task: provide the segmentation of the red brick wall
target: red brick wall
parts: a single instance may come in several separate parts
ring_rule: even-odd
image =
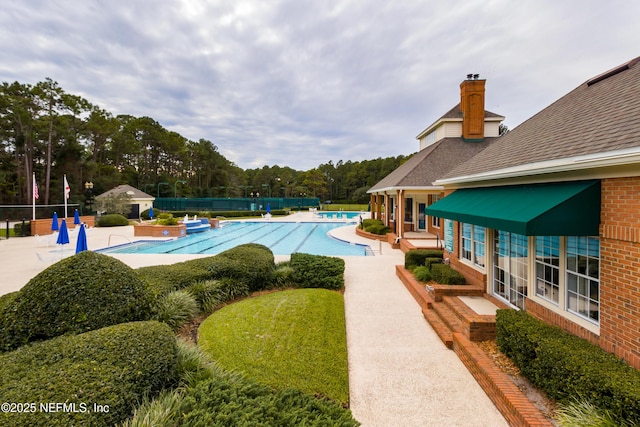
[[[619,356],[640,370],[640,177],[602,180],[601,239],[601,265],[600,270],[601,278],[601,314],[600,327],[601,347]]]

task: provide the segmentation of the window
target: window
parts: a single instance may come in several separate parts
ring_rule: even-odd
[[[441,221],[440,217],[431,216],[431,221],[432,221],[431,225],[436,228],[440,228]],[[434,194],[430,196],[431,198],[431,204],[436,203],[441,198],[440,195]]]
[[[483,268],[485,267],[485,228],[480,226],[465,223],[461,223],[461,258],[466,260],[472,263],[476,266]]]
[[[406,198],[405,200],[404,215],[404,221],[409,223],[413,221],[413,199],[411,198]]]
[[[599,239],[592,237],[573,237],[567,237],[566,264],[567,262],[567,310],[598,324],[599,321],[599,262],[600,254]]]
[[[528,243],[527,236],[517,234],[499,230],[496,230],[494,240],[493,293],[509,302],[511,304],[521,309],[525,309],[525,301],[527,294],[527,286],[528,276],[527,272],[528,260]]]
[[[536,295],[553,303],[559,304],[560,285],[559,281],[560,273],[560,238],[557,236],[536,236]]]

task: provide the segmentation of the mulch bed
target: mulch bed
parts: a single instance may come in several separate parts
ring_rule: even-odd
[[[557,403],[546,396],[545,393],[538,389],[527,379],[521,375],[518,367],[505,355],[500,351],[495,340],[476,343],[490,357],[496,366],[510,378],[523,393],[546,418],[555,425],[557,425],[553,417],[557,409]]]

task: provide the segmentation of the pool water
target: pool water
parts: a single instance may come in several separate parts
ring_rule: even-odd
[[[352,219],[357,218],[361,215],[363,216],[366,215],[360,212],[348,211],[321,211],[316,214],[325,219]]]
[[[168,241],[143,241],[101,250],[104,253],[145,254],[216,254],[241,244],[252,243],[261,244],[268,247],[276,255],[287,255],[298,252],[321,255],[356,256],[372,255],[369,246],[345,242],[329,236],[328,232],[332,229],[352,224],[354,222],[224,222],[222,227],[212,229],[204,232],[191,234],[186,236]]]

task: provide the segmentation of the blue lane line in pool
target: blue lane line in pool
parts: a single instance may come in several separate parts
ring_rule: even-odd
[[[202,233],[202,238],[197,239],[193,237],[194,235],[190,236],[189,240],[185,240],[186,244],[176,247],[166,251],[165,253],[170,253],[178,251],[198,244],[206,241],[212,238],[211,235],[211,230],[206,232]],[[238,227],[240,230],[249,226],[243,225]],[[178,241],[182,241],[179,238]]]
[[[296,227],[287,234],[286,234],[282,237],[272,244],[268,246],[271,249],[288,237],[289,237],[289,235],[302,226],[302,224],[298,224]]]
[[[267,227],[267,225],[263,225],[255,229],[253,229],[245,233],[239,234],[231,238],[226,240],[220,241],[212,245],[198,251],[195,253],[201,253],[199,254],[205,253],[213,248],[217,247],[232,241],[253,233],[263,228]]]
[[[298,252],[298,251],[304,244],[315,230],[317,229],[318,225],[316,225],[318,224],[314,225],[310,232],[306,235],[302,241],[296,248],[293,252]]]
[[[198,239],[190,239],[188,243],[184,245],[176,247],[166,252],[167,253],[171,253],[194,245],[205,241],[211,238],[210,233],[211,232],[204,232],[202,238]],[[240,229],[248,227],[247,225],[242,225]]]

